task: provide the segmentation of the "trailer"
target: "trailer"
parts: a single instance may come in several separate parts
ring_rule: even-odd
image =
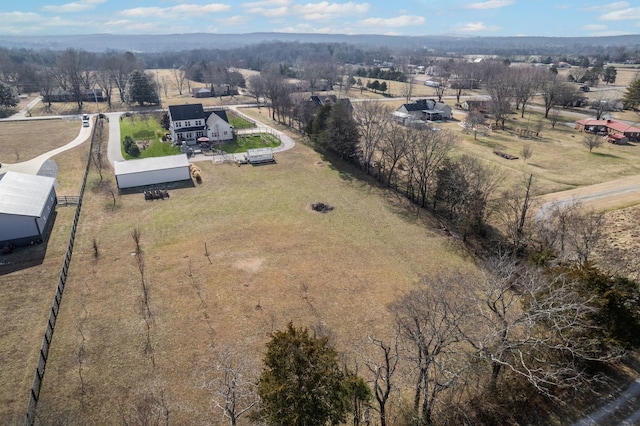
[[[253,165],[258,164],[271,163],[275,162],[275,160],[272,148],[269,147],[265,148],[248,149],[245,157],[248,163]]]

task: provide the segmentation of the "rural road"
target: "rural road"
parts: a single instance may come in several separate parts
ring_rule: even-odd
[[[627,389],[614,400],[598,409],[580,421],[572,424],[572,426],[594,426],[615,424],[612,419],[619,411],[638,406],[638,398],[640,395],[640,379],[636,379]],[[638,409],[618,424],[621,425],[635,425],[640,424],[640,409]]]

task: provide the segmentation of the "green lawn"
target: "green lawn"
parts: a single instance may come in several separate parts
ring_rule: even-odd
[[[276,147],[280,145],[280,141],[272,135],[264,133],[258,135],[238,136],[237,141],[223,144],[217,147],[217,149],[230,153],[246,152],[247,149],[270,147]]]
[[[227,115],[229,122],[235,129],[239,129],[252,128],[256,127],[255,123],[247,120],[237,115],[230,111],[227,111]]]
[[[174,146],[169,142],[161,142],[161,138],[166,132],[154,116],[150,115],[134,115],[129,117],[123,117],[120,124],[121,136],[121,147],[123,156],[126,160],[137,158],[146,158],[173,155],[180,153],[180,148]],[[124,152],[122,144],[126,136],[131,136],[135,142],[146,142],[149,144],[147,148],[142,150],[139,157],[133,157]]]

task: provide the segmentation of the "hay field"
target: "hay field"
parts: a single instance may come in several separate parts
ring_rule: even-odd
[[[170,200],[145,202],[142,194],[120,195],[117,209],[111,210],[109,196],[99,191],[87,193],[78,237],[42,391],[42,407],[61,415],[68,414],[86,424],[112,424],[145,392],[164,390],[171,405],[172,424],[218,422],[221,417],[210,408],[210,394],[202,388],[201,374],[213,364],[212,349],[232,348],[258,366],[269,333],[291,321],[330,336],[339,350],[352,358],[368,334],[385,335],[393,325],[385,306],[424,276],[474,268],[461,248],[429,223],[426,216],[356,177],[352,168],[337,169],[308,148],[299,144],[294,150],[277,156],[278,164],[257,167],[201,163],[203,185],[172,191]],[[154,321],[150,329],[154,369],[150,352],[144,353],[147,335],[140,304],[142,293],[131,230],[139,227]],[[336,208],[328,214],[315,213],[309,207],[312,202],[325,202]],[[85,335],[83,371],[84,395],[80,386],[78,354]],[[100,253],[95,259],[92,241],[95,237]],[[205,256],[205,242],[210,260]]]

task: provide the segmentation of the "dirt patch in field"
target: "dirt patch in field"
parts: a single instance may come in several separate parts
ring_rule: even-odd
[[[238,270],[245,272],[252,273],[258,273],[262,268],[264,262],[264,258],[249,258],[247,259],[241,259],[233,263],[233,267]]]

